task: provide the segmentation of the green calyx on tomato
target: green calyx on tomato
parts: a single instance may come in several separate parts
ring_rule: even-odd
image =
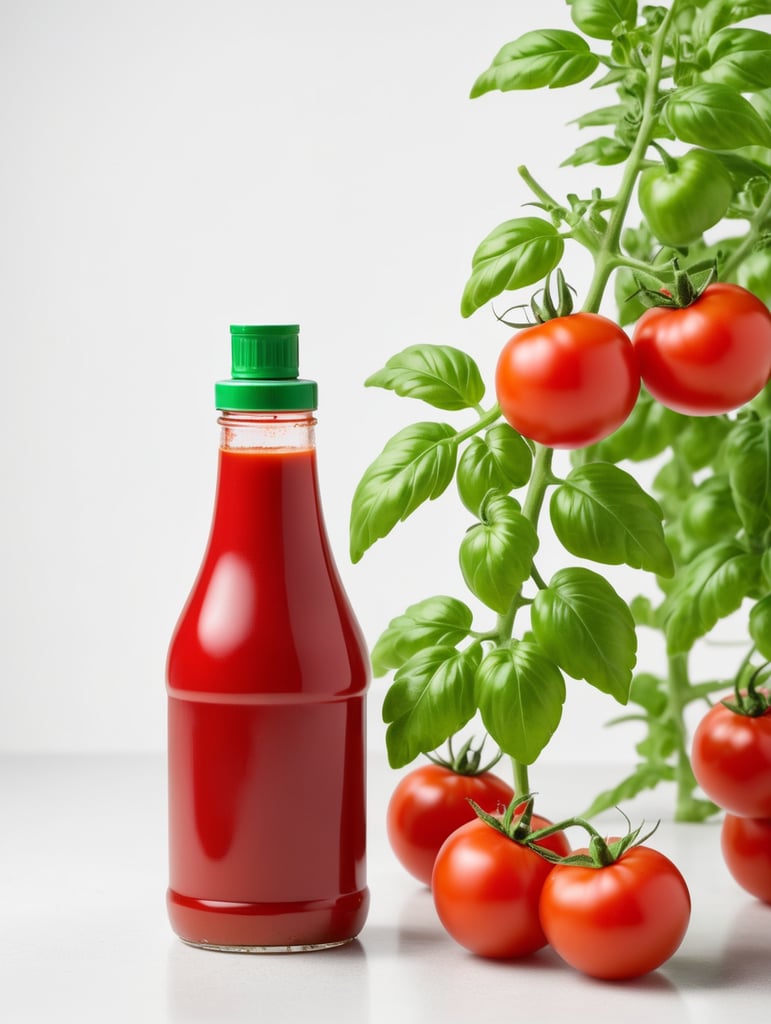
[[[443,758],[436,753],[428,753],[424,755],[434,764],[447,769],[457,775],[468,776],[475,776],[482,775],[490,771],[502,758],[502,751],[498,751],[494,757],[483,766],[481,762],[481,756],[485,740],[484,738],[477,748],[473,744],[475,739],[472,737],[465,742],[460,751],[456,754],[453,749],[451,737],[447,742],[448,756]]]
[[[528,844],[533,846],[541,856],[553,863],[560,863],[598,869],[610,866],[618,861],[626,852],[634,847],[643,845],[655,832],[658,827],[658,822],[641,838],[643,824],[631,831],[628,817],[624,815],[628,830],[623,836],[611,840],[603,837],[589,822],[582,818],[571,818],[535,831],[531,831],[527,839]],[[557,831],[561,832],[572,826],[582,827],[589,835],[588,847],[585,852],[572,853],[565,857],[554,856],[552,852],[544,848],[544,840]]]
[[[746,691],[740,688],[738,676],[735,686],[733,700],[726,699],[721,702],[725,707],[736,714],[752,718],[761,717],[771,710],[771,699],[766,691],[759,691],[757,687],[759,682],[763,682],[771,673],[771,664],[767,664],[757,667],[748,681]]]
[[[725,214],[733,197],[733,185],[729,173],[716,155],[703,149],[691,149],[679,158],[672,158],[654,143],[665,161],[659,166],[649,167],[640,174],[638,190],[639,206],[653,233],[663,244],[678,247],[687,246],[701,237],[706,230],[719,222]]]

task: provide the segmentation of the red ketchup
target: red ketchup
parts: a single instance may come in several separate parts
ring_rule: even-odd
[[[369,899],[365,873],[365,698],[369,669],[363,640],[335,567],[321,514],[314,439],[316,384],[297,377],[297,327],[232,327],[233,380],[219,382],[215,390],[222,431],[213,524],[203,564],[172,638],[167,664],[170,874],[168,908],[172,927],[183,940],[197,946],[243,952],[302,950],[340,944],[356,936],[365,922]]]

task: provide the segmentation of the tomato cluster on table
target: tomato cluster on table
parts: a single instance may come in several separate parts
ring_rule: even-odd
[[[399,860],[419,880],[430,886],[437,914],[444,928],[459,944],[478,956],[499,959],[521,958],[550,945],[565,962],[588,975],[604,979],[635,978],[656,969],[675,952],[684,937],[690,918],[690,894],[681,873],[667,857],[647,846],[630,843],[609,853],[621,840],[598,841],[606,857],[602,864],[589,857],[590,848],[573,851],[563,830],[519,803],[508,786],[489,771],[467,776],[434,764],[416,768],[399,782],[388,806],[387,826],[390,842]],[[519,815],[526,819],[518,829]]]
[[[728,870],[740,886],[763,902],[771,903],[771,709],[765,695],[760,695],[753,714],[728,700],[714,705],[701,720],[694,733],[691,758],[694,775],[707,796],[725,811],[721,834],[721,849]]]

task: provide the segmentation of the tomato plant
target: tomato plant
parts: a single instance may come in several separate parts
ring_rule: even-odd
[[[737,266],[736,275],[736,280],[738,284],[759,297],[767,306],[771,304],[771,247],[766,245],[753,251]]]
[[[568,863],[556,865],[545,880],[540,897],[540,919],[547,941],[567,963],[590,976],[606,979],[625,979],[638,977],[654,970],[671,957],[681,944],[690,919],[691,901],[686,883],[676,866],[664,855],[649,847],[638,845],[627,849],[605,865]],[[589,849],[575,852],[589,857]]]
[[[444,840],[458,828],[476,817],[470,799],[487,812],[503,811],[513,799],[513,791],[507,783],[489,771],[463,774],[446,765],[432,763],[416,768],[399,781],[389,802],[387,813],[387,833],[392,849],[403,866],[417,879],[429,885],[437,853]]]
[[[431,594],[415,600],[389,622],[371,652],[375,675],[394,674],[382,704],[389,763],[400,768],[464,730],[476,717],[512,763],[515,793],[530,793],[529,774],[560,724],[568,677],[590,685],[621,705],[635,704],[630,718],[647,726],[634,771],[601,797],[606,807],[668,780],[677,786],[676,818],[698,821],[716,810],[712,802],[696,798],[683,711],[724,683],[690,680],[690,651],[727,616],[748,608],[748,649],[736,677],[745,680],[760,658],[771,659],[771,532],[771,402],[768,310],[734,282],[771,236],[771,35],[735,27],[765,11],[767,5],[716,0],[647,5],[577,0],[567,4],[572,27],[529,31],[505,44],[472,84],[471,96],[592,84],[587,96],[607,95],[576,121],[577,131],[596,130],[561,161],[566,168],[595,164],[617,181],[606,188],[577,186],[559,196],[523,164],[518,169],[528,210],[494,226],[475,248],[459,311],[466,318],[504,294],[534,289],[525,323],[514,338],[500,336],[493,400],[475,357],[448,344],[409,344],[365,381],[419,404],[423,413],[387,440],[358,482],[351,508],[350,551],[354,563],[405,520],[454,487],[472,519],[459,539],[457,558],[468,595]],[[549,285],[578,250],[590,267],[573,314],[554,302]],[[623,565],[654,576],[664,597],[628,600],[616,590],[606,567]],[[637,629],[656,628],[666,637],[666,669],[659,675],[637,671]],[[662,461],[650,493],[620,464]],[[652,294],[661,308],[643,314],[631,348],[623,329]],[[616,323],[600,313],[612,289],[620,304]],[[547,533],[560,568],[543,573]],[[643,222],[632,222],[634,195],[641,197]],[[687,507],[695,532],[678,510]],[[693,290],[684,302],[683,281]]]
[[[593,313],[578,312],[567,316],[554,318],[520,331],[502,348],[495,375],[496,394],[504,417],[522,436],[555,448],[574,448],[597,442],[618,428],[628,417],[639,393],[640,379],[632,346],[625,332],[612,321]]]
[[[477,955],[493,958],[510,958],[521,957],[536,951],[546,944],[538,913],[540,891],[553,865],[526,844],[484,820],[477,819],[462,826],[450,835],[440,849],[435,861],[431,885],[435,907],[440,920],[447,931],[458,943]],[[556,832],[545,841],[558,855],[568,855],[570,848],[562,832]],[[547,826],[547,821],[533,814],[531,825],[535,830]]]
[[[771,904],[771,818],[748,818],[726,813],[721,830],[721,846],[724,859],[729,871],[737,883],[748,892],[764,902]]]
[[[740,695],[739,702],[734,704],[729,700],[717,703],[706,713],[697,726],[693,738],[691,758],[694,773],[701,788],[717,804],[734,815],[758,818],[771,818],[771,706],[763,694],[755,694],[756,699],[747,707],[748,698]]]
[[[667,407],[684,414],[711,415],[729,412],[750,401],[763,389],[771,376],[771,314],[763,302],[745,289],[729,283],[710,284],[691,304],[681,307],[657,306],[645,312],[638,322],[633,338],[641,376],[649,392]]]

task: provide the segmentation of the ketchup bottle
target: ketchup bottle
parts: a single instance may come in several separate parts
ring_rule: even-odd
[[[172,927],[183,941],[200,947],[243,952],[308,950],[341,944],[356,936],[365,922],[369,900],[365,874],[365,700],[369,668],[364,642],[335,567],[323,521],[319,497],[314,433],[317,383],[298,378],[298,326],[231,326],[232,379],[216,383],[215,392],[221,430],[217,491],[209,542],[199,574],[172,637],[167,664],[170,873],[167,903]]]

